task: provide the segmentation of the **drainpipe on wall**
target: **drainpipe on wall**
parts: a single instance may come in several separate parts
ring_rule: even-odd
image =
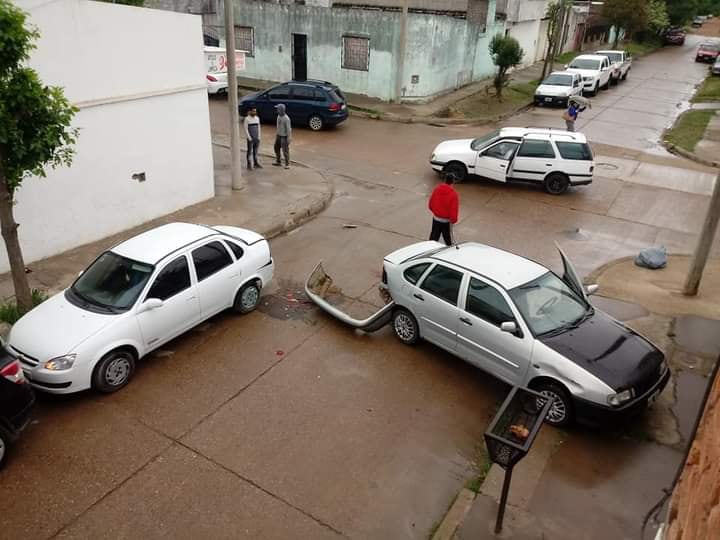
[[[402,90],[404,78],[404,68],[406,51],[408,18],[408,0],[403,0],[401,21],[400,30],[400,39],[398,57],[396,65],[395,90],[395,101],[400,104],[402,97]]]

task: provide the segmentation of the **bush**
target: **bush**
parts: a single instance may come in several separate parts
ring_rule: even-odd
[[[19,320],[24,314],[19,308],[15,299],[13,299],[0,305],[0,321],[5,322],[9,324],[13,324]],[[48,298],[46,293],[37,289],[32,289],[31,294],[33,307],[37,306]]]

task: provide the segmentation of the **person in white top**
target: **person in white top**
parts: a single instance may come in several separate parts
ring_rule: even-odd
[[[247,166],[248,170],[252,170],[254,165],[255,168],[262,168],[262,166],[258,160],[257,153],[261,138],[261,128],[260,119],[257,114],[257,110],[254,107],[249,110],[248,114],[245,118],[243,123],[247,141]]]

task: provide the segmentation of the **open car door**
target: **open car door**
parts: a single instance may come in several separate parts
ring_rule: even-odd
[[[562,279],[570,287],[587,302],[589,303],[588,295],[577,272],[557,242],[554,242],[560,254],[563,264],[564,269]]]

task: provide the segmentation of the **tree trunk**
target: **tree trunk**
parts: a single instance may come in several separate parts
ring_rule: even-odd
[[[17,304],[21,314],[33,308],[31,292],[25,271],[25,265],[18,237],[18,225],[15,221],[13,213],[13,196],[9,190],[5,176],[0,171],[0,228],[5,244],[11,271]]]

